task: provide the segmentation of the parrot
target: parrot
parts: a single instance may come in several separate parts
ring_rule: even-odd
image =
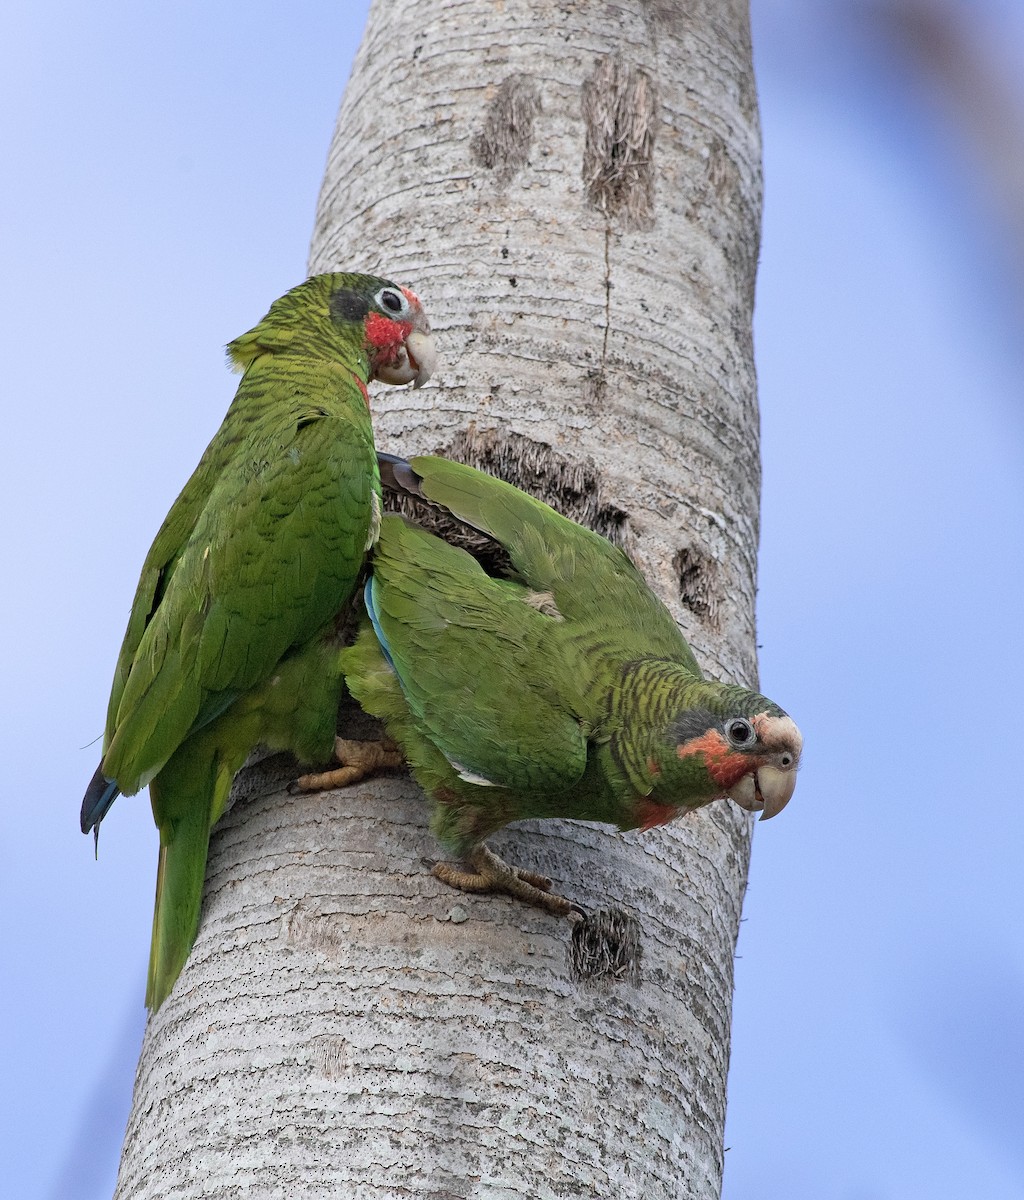
[[[313,276],[275,301],[260,323],[227,346],[229,361],[243,375],[227,414],[159,530],[144,563],[114,675],[100,763],[81,804],[81,831],[96,831],[117,794],[132,795],[148,784],[160,842],[146,1004],[154,1012],[168,995],[190,952],[198,929],[210,831],[225,809],[232,780],[256,744],[292,752],[304,763],[330,759],[343,684],[334,638],[359,581],[366,553],[378,536],[381,514],[380,483],[369,408],[368,380],[422,386],[436,366],[436,354],[423,307],[414,292],[375,276],[337,272]]]
[[[803,739],[794,721],[772,701],[744,687],[707,680],[672,616],[622,549],[513,486],[467,466],[432,456],[399,459],[380,456],[385,485],[440,509],[497,543],[510,568],[486,571],[472,554],[397,514],[384,515],[365,590],[366,617],[353,644],[339,652],[348,690],[367,712],[380,719],[398,751],[363,752],[361,743],[337,740],[338,770],[301,778],[298,785],[311,788],[351,783],[371,769],[405,761],[433,804],[431,828],[442,845],[465,864],[438,863],[433,871],[443,882],[471,892],[500,891],[565,917],[583,911],[551,890],[551,880],[507,864],[486,845],[486,838],[510,822],[530,818],[572,818],[645,831],[725,796],[768,819],[781,811],[794,792]]]

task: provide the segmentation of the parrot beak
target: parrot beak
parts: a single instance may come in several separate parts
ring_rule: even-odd
[[[748,811],[761,813],[761,820],[769,819],[782,811],[791,799],[796,787],[796,776],[802,748],[802,735],[792,719],[787,716],[773,718],[761,717],[755,718],[754,724],[763,743],[774,752],[760,760],[760,765],[741,779],[728,793],[732,800]]]
[[[758,806],[761,811],[761,820],[769,819],[782,811],[793,795],[796,784],[796,774],[793,768],[785,769],[769,765],[761,768],[755,775],[755,795],[760,802]]]
[[[429,331],[420,331],[415,328],[406,340],[405,349],[411,366],[416,372],[413,381],[413,388],[417,389],[430,379],[436,369],[438,360],[435,346]]]
[[[375,372],[375,378],[392,385],[402,385],[412,382],[414,389],[421,387],[433,374],[437,366],[438,358],[427,319],[417,302],[413,327],[399,348],[393,362],[386,366],[379,366]]]

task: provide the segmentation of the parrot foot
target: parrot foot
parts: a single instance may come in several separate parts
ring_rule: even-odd
[[[467,871],[448,863],[436,863],[433,868],[433,874],[448,885],[469,892],[500,892],[542,908],[556,915],[578,920],[585,915],[582,910],[564,898],[551,892],[551,880],[545,876],[509,865],[482,843],[467,855],[466,860],[475,870]]]
[[[346,787],[381,771],[399,768],[405,764],[402,753],[392,741],[357,741],[335,737],[335,756],[342,766],[328,771],[300,776],[296,782],[296,788],[305,791],[316,791]]]

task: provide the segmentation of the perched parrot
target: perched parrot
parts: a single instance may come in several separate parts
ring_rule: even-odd
[[[161,841],[146,1004],[154,1011],[168,995],[191,949],[198,925],[210,830],[224,810],[233,777],[257,743],[292,751],[303,762],[325,762],[331,755],[342,680],[331,635],[355,588],[365,555],[380,531],[380,485],[366,389],[368,379],[420,386],[437,361],[422,305],[412,292],[377,277],[338,273],[314,276],[276,301],[258,325],[228,346],[228,355],[243,377],[225,419],[169,512],[145,560],[113,681],[100,763],[80,810],[82,832],[96,830],[118,793],[133,794],[148,784]]]
[[[380,718],[434,805],[432,827],[439,840],[471,869],[439,863],[434,872],[447,883],[472,891],[503,891],[562,915],[575,907],[549,891],[551,881],[506,865],[484,843],[489,835],[512,821],[528,818],[573,818],[645,830],[724,796],[768,818],[782,810],[794,791],[802,743],[796,724],[780,707],[752,690],[706,680],[675,622],[622,550],[528,495],[479,471],[432,456],[388,461],[382,456],[384,482],[439,507],[499,543],[511,562],[510,578],[492,577],[471,555],[395,515],[384,516],[365,596],[368,617],[355,643],[340,654],[349,689],[366,711]],[[312,787],[354,781],[363,770],[361,743],[339,742],[335,751],[347,768],[299,782]]]

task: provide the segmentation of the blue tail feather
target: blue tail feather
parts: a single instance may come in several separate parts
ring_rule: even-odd
[[[116,798],[121,792],[116,782],[104,776],[101,767],[98,767],[88,786],[82,803],[80,819],[82,832],[86,833],[95,828],[97,837],[99,825]]]

